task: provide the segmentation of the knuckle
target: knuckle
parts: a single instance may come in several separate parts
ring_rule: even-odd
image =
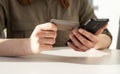
[[[94,36],[91,34],[89,34],[89,37],[92,39],[94,39]]]
[[[55,32],[53,32],[53,38],[56,38],[57,37],[57,33]]]
[[[34,28],[39,29],[40,29],[40,25],[38,25]]]
[[[82,43],[83,44],[85,45],[89,43],[87,40],[83,40]]]
[[[57,26],[54,24],[50,23],[49,26],[49,28],[55,31],[57,31]]]

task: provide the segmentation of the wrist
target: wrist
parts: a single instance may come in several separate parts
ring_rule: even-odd
[[[29,38],[25,38],[23,44],[24,42],[23,47],[24,47],[23,50],[24,48],[24,52],[26,55],[30,55],[38,53],[38,52],[33,49],[32,46],[31,39]]]
[[[33,39],[29,38],[28,37],[25,41],[25,46],[26,44],[25,48],[26,46],[26,52],[28,52],[30,54],[36,54],[41,52],[41,49],[37,47],[39,46],[36,45],[39,45],[35,43]]]
[[[112,42],[110,37],[104,34],[99,34],[98,36],[99,40],[97,44],[96,42],[95,48],[98,49],[104,49],[109,47],[111,43]]]

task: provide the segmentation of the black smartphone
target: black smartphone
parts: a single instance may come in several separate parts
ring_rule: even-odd
[[[102,27],[108,23],[109,19],[103,19],[91,18],[93,19],[89,19],[85,24],[79,26],[79,28],[82,28],[94,34]]]
[[[89,19],[85,24],[79,26],[79,28],[85,29],[86,30],[94,34],[102,27],[108,23],[109,19],[103,19],[91,18],[93,19]],[[72,42],[70,39],[67,41]]]

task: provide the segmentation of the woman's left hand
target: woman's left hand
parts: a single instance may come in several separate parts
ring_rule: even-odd
[[[69,46],[75,50],[78,51],[85,51],[89,50],[89,49],[94,47],[98,41],[98,40],[97,36],[83,29],[78,29],[80,30],[76,29],[74,30],[73,30],[71,34],[69,36],[72,41],[73,42],[68,42],[68,46]]]
[[[73,32],[69,35],[69,39],[70,38],[72,42],[69,42],[67,43],[68,45],[69,46],[75,50],[78,51],[86,51],[90,49],[90,48],[94,48],[98,49],[101,48],[105,48],[109,46],[111,42],[110,38],[108,36],[101,34],[104,30],[105,28],[106,30],[106,28],[108,24],[109,23],[106,24],[102,27],[94,34],[92,34],[92,33],[85,30],[86,29],[83,29],[79,28],[81,29],[76,29],[72,31]],[[104,43],[102,42],[107,41]]]

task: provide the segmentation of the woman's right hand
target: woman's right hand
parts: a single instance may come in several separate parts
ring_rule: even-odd
[[[32,52],[35,53],[40,53],[40,51],[45,50],[53,49],[51,48],[54,46],[52,46],[55,42],[57,34],[56,31],[57,33],[57,26],[55,24],[49,23],[44,23],[46,24],[41,24],[36,26],[29,40],[29,46]]]

